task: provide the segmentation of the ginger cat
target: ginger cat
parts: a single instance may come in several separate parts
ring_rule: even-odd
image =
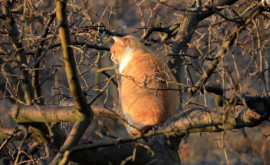
[[[115,73],[120,74],[119,91],[120,103],[125,118],[128,123],[127,130],[131,135],[135,135],[146,132],[148,130],[153,126],[162,124],[170,117],[174,114],[178,107],[180,101],[179,96],[178,86],[166,81],[176,81],[166,64],[161,62],[159,59],[136,38],[132,36],[127,36],[123,37],[113,37],[115,42],[110,49],[112,54],[111,58],[118,68]]]

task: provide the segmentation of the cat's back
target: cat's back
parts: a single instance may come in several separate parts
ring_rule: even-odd
[[[132,59],[126,67],[122,73],[122,76],[130,76],[138,82],[142,82],[146,80],[145,79],[150,77],[152,76],[163,69],[162,62],[161,64],[160,60],[151,54],[147,52],[135,52]]]

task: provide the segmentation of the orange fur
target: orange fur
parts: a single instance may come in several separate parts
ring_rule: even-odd
[[[173,115],[178,107],[179,101],[179,92],[176,90],[165,90],[168,89],[178,89],[178,86],[165,81],[176,81],[166,64],[162,62],[136,38],[132,36],[127,36],[125,37],[114,37],[115,43],[111,46],[112,60],[122,68],[120,82],[119,90],[120,102],[125,118],[129,124],[127,127],[130,134],[135,135],[141,132],[145,132],[153,126],[162,124],[170,117]]]

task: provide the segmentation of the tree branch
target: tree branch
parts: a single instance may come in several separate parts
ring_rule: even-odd
[[[42,40],[39,45],[35,55],[35,59],[37,59],[41,56],[45,41],[44,39],[47,37],[49,30],[49,28],[54,19],[55,19],[56,15],[55,11],[54,10],[50,16],[50,17],[47,21],[43,30],[43,32],[42,37],[41,35]],[[34,89],[34,95],[37,103],[39,104],[43,104],[44,100],[43,100],[41,92],[41,88],[39,80],[39,70],[34,70],[33,73],[33,77],[32,82]],[[34,68],[39,68],[40,66],[40,61],[34,65]]]
[[[34,100],[34,90],[31,81],[31,75],[27,72],[26,67],[27,69],[27,62],[24,48],[22,44],[22,40],[20,38],[20,33],[14,19],[13,18],[10,9],[12,5],[12,3],[8,1],[4,2],[2,2],[2,8],[6,23],[7,23],[7,29],[9,33],[10,38],[12,39],[13,45],[15,48],[17,53],[17,59],[19,63],[20,67],[20,77],[21,77],[25,101],[27,105],[29,105],[33,104]],[[55,146],[59,146],[60,145],[58,144],[62,144],[62,139],[63,135],[61,135],[61,131],[58,130],[55,132],[53,137],[51,137],[49,133],[50,131],[48,127],[43,123],[34,123],[36,124],[31,123],[29,128],[34,134],[35,139],[39,141],[40,142],[47,142],[51,140],[51,138],[53,138],[55,143],[54,142]],[[55,128],[54,126],[53,131],[55,131],[56,127]]]
[[[214,11],[208,10],[207,11],[201,12],[185,12],[184,16],[182,18],[181,17],[179,22],[180,26],[178,29],[178,31],[175,42],[174,43],[172,49],[173,54],[186,54],[186,53],[188,49],[188,43],[190,43],[190,42],[195,30],[197,27],[200,21],[214,14]],[[175,76],[178,82],[181,82],[181,65],[180,67],[181,57],[179,56],[175,56],[172,58],[174,59],[169,61],[169,67],[174,70],[175,70]],[[218,6],[231,5],[236,2],[238,1],[236,0],[218,0],[220,1],[216,1],[211,5],[214,7]],[[204,4],[207,5],[209,4]]]
[[[16,24],[11,14],[11,13],[10,9],[11,5],[9,1],[5,1],[7,2],[2,2],[2,8],[3,14],[6,22],[8,33],[9,31],[9,35],[13,42],[13,44],[16,50],[18,50],[17,59],[21,66],[20,67],[20,75],[23,83],[24,97],[27,105],[31,105],[34,98],[33,85],[32,87],[31,81],[31,77],[29,73],[25,70],[25,67],[27,67],[27,62],[24,48],[20,39],[20,33]]]
[[[73,54],[73,50],[71,46],[71,42],[69,28],[67,18],[66,9],[66,5],[67,1],[56,0],[56,16],[58,21],[60,25],[59,30],[59,35],[63,51],[64,61],[65,65],[65,69],[69,85],[70,90],[76,107],[76,119],[78,120],[74,125],[66,140],[60,150],[64,150],[73,146],[77,144],[85,131],[91,122],[93,118],[93,113],[91,108],[87,104],[86,99],[81,88],[77,72],[76,64],[75,59]],[[56,164],[62,156],[61,152],[58,152],[54,159],[50,164]]]
[[[24,136],[24,132],[17,129],[18,128],[13,128],[7,129],[9,128],[4,128],[0,127],[0,139],[2,139],[2,140],[11,138],[11,139],[20,141],[21,140],[22,140]]]
[[[241,106],[231,106],[232,110],[229,111],[228,117],[225,123],[223,123],[224,117],[224,113],[223,108],[219,108],[218,113],[216,111],[212,110],[207,111],[203,109],[197,108],[182,113],[177,117],[172,118],[161,130],[151,131],[145,134],[125,139],[117,139],[119,140],[104,143],[86,144],[77,146],[72,148],[66,152],[67,159],[83,163],[101,164],[105,164],[108,162],[115,164],[119,164],[128,157],[133,156],[134,159],[128,160],[135,164],[145,164],[152,160],[157,164],[163,164],[158,162],[164,162],[164,157],[160,155],[168,152],[172,155],[168,156],[166,162],[171,162],[167,164],[173,164],[180,161],[177,157],[172,158],[173,154],[176,150],[172,149],[174,145],[177,149],[181,137],[194,132],[219,132],[225,129],[228,130],[237,129],[247,127],[254,127],[260,124],[269,118],[270,114],[269,107],[270,109],[269,97],[256,97],[246,96],[245,101],[249,107]],[[139,143],[150,148],[143,147],[139,149],[137,147],[138,142]],[[146,137],[149,141],[138,141],[138,139],[145,139]],[[134,151],[136,151],[136,156],[134,156]]]
[[[203,74],[199,80],[195,85],[194,87],[190,88],[190,92],[192,93],[196,93],[201,87],[210,77],[213,73],[214,71],[217,67],[220,61],[220,60],[224,58],[225,54],[230,47],[234,42],[237,36],[251,21],[253,19],[259,14],[260,14],[262,10],[261,9],[259,6],[251,15],[250,17],[246,18],[246,19],[242,25],[241,25],[230,35],[229,36],[226,42],[224,42],[224,43],[217,53],[214,59],[211,63],[208,69],[205,74]]]
[[[175,32],[178,27],[179,29],[180,24],[174,24],[176,25],[171,25],[167,27],[152,27],[147,30],[146,33],[145,33],[141,36],[141,40],[144,40],[148,38],[152,33],[158,31],[156,32],[161,32],[166,33],[161,39],[162,43],[163,42],[170,38],[174,35],[176,35]]]
[[[112,162],[118,164],[120,163],[128,157],[133,156],[135,160],[135,164],[144,164],[148,162],[157,160],[161,161],[172,162],[172,164],[181,161],[176,156],[177,149],[173,147],[177,147],[182,137],[189,133],[200,132],[218,132],[225,130],[237,129],[247,127],[254,127],[260,124],[265,120],[268,120],[270,115],[270,102],[269,104],[270,97],[248,96],[244,97],[245,104],[242,106],[231,106],[230,109],[226,115],[227,119],[224,124],[224,112],[223,108],[204,110],[206,109],[196,108],[192,109],[186,112],[183,112],[174,117],[163,126],[162,129],[155,131],[149,131],[148,133],[134,137],[103,143],[99,143],[79,145],[65,151],[70,153],[65,155],[70,159],[82,163],[96,163],[100,164],[108,162]],[[59,109],[55,111],[54,107],[43,107],[39,110],[33,106],[24,106],[19,109],[26,115],[29,114],[40,114],[35,118],[41,118],[41,116],[49,116],[49,113],[54,112],[60,114],[65,112],[72,116],[75,109],[75,107],[58,107]],[[100,106],[92,105],[95,115],[106,117],[114,117],[112,111]],[[161,155],[165,153],[169,153],[175,156],[175,160],[168,155]],[[146,137],[149,141],[137,141],[140,139],[145,139]],[[17,106],[12,107],[15,109],[20,108]],[[134,157],[134,150],[136,154]],[[128,162],[133,160],[129,159]],[[23,118],[31,117],[27,116]],[[60,119],[62,117],[56,117]]]
[[[90,48],[100,50],[110,51],[110,48],[102,46],[100,46],[96,45],[87,43],[85,42],[73,41],[69,44],[72,45],[76,45],[87,46],[85,47]],[[59,47],[61,44],[62,43],[57,43],[53,45],[48,48],[52,49],[56,47]]]
[[[10,110],[10,114],[17,122],[21,123],[21,122],[25,123],[34,122],[73,122],[77,121],[76,115],[76,108],[73,104],[73,106],[41,106],[35,105],[37,106],[17,105],[13,105]],[[113,111],[112,110],[100,105],[91,105],[91,107],[95,116],[100,117],[105,117],[115,119],[119,119],[120,117]]]

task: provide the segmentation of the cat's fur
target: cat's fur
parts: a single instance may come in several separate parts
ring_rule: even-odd
[[[132,136],[148,130],[153,126],[162,124],[170,117],[174,114],[178,107],[179,103],[179,91],[175,90],[165,90],[168,89],[178,89],[178,86],[166,81],[176,81],[166,64],[162,62],[136,38],[132,36],[127,36],[125,37],[112,37],[115,41],[111,48],[112,57],[111,57],[115,64],[119,66],[116,72],[121,75],[119,89],[120,102],[124,116],[128,123],[127,130]]]

